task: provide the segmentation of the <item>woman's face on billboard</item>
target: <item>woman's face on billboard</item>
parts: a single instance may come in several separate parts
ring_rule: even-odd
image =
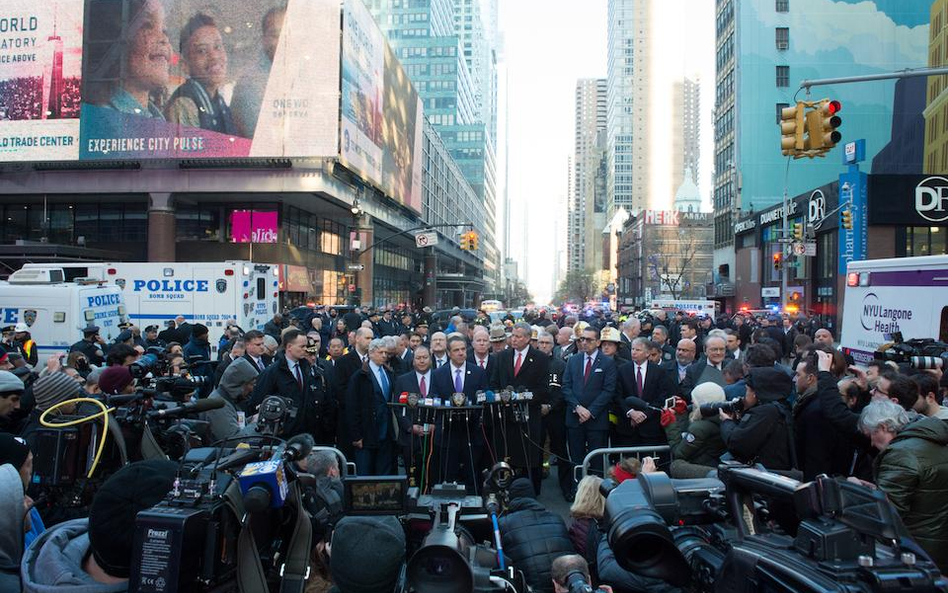
[[[143,90],[151,91],[160,89],[168,83],[172,49],[165,28],[165,14],[162,5],[156,0],[148,0],[138,18],[138,27],[131,38],[128,57],[128,81]]]
[[[206,26],[198,28],[188,41],[186,59],[190,76],[196,80],[202,82],[209,91],[215,91],[226,82],[228,59],[219,30],[213,26]]]

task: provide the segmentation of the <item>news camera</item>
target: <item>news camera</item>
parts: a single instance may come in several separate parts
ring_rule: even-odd
[[[731,416],[739,417],[745,411],[745,405],[743,397],[738,399],[722,402],[715,402],[701,405],[699,409],[702,416],[705,418],[718,416],[720,410]]]
[[[283,590],[288,592],[301,593],[307,579],[311,544],[310,518],[301,503],[298,477],[291,464],[302,455],[301,447],[283,444],[279,439],[263,436],[249,439],[279,443],[275,445],[257,444],[240,448],[203,448],[190,451],[184,459],[171,491],[161,503],[137,514],[129,586],[130,593],[187,593]]]
[[[923,370],[948,368],[948,343],[941,342],[929,338],[904,340],[901,333],[891,334],[892,341],[883,345],[873,355],[875,360],[891,361],[901,364],[907,364],[916,369]]]
[[[823,476],[806,483],[738,464],[722,464],[717,479],[675,480],[660,472],[642,474],[609,490],[603,520],[608,541],[620,566],[639,575],[659,579],[692,592],[783,591],[787,593],[825,591],[875,592],[948,591],[948,581],[909,539],[898,515],[883,493],[853,483]]]
[[[401,581],[396,589],[405,593],[473,593],[501,591],[512,587],[518,591],[527,591],[522,572],[505,564],[497,519],[509,499],[507,492],[513,480],[513,471],[506,463],[499,463],[486,473],[482,497],[467,495],[463,484],[445,483],[435,485],[429,494],[421,495],[417,488],[408,488],[406,476],[393,476],[346,478],[344,482],[346,515],[393,515],[401,520],[409,534],[422,533],[421,538],[409,539],[407,552],[408,560]]]
[[[160,347],[149,347],[141,357],[129,366],[132,377],[138,381],[138,387],[145,393],[151,395],[165,395],[178,401],[182,401],[190,396],[196,391],[208,385],[210,380],[208,377],[197,375],[177,376],[172,374],[169,355]],[[182,368],[187,369],[188,365],[184,364]]]

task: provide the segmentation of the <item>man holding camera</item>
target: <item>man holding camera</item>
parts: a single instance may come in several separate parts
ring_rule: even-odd
[[[779,368],[752,368],[746,376],[746,393],[743,399],[743,411],[738,418],[719,409],[721,421],[721,436],[729,453],[740,462],[752,464],[759,463],[769,470],[791,470],[794,466],[787,399],[791,391],[791,378]]]

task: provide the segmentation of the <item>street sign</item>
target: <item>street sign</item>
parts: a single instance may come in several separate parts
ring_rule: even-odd
[[[438,236],[436,231],[424,231],[415,235],[416,247],[421,248],[430,247],[438,244]]]
[[[816,242],[805,242],[804,245],[804,255],[808,257],[816,257]]]
[[[778,298],[780,295],[780,287],[761,287],[761,298]]]
[[[347,264],[346,269],[349,271],[363,271],[365,267],[364,264]]]
[[[793,254],[797,256],[802,256],[805,252],[805,247],[804,243],[799,242],[795,242],[793,245]]]

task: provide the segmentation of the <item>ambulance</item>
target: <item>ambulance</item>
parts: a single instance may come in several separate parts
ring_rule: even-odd
[[[865,364],[873,358],[873,354],[880,346],[897,338],[905,340],[931,338],[943,342],[948,341],[948,255],[853,261],[848,264],[840,341],[841,351],[851,355],[857,363]]]
[[[47,354],[67,352],[70,346],[83,338],[82,329],[93,325],[99,327],[100,336],[108,342],[112,341],[120,332],[119,324],[129,321],[121,289],[102,280],[78,277],[69,282],[61,269],[25,269],[14,272],[5,282],[0,282],[0,325],[7,326],[23,322],[29,327],[30,334],[38,348],[39,364],[43,365]]]
[[[211,345],[215,346],[227,320],[232,318],[242,330],[261,329],[278,312],[279,292],[278,265],[238,261],[217,262],[130,262],[25,264],[23,269],[60,269],[67,279],[71,277],[91,277],[117,287],[121,292],[131,322],[143,329],[149,325],[157,325],[163,330],[167,321],[181,315],[190,323],[201,323],[209,328]]]

